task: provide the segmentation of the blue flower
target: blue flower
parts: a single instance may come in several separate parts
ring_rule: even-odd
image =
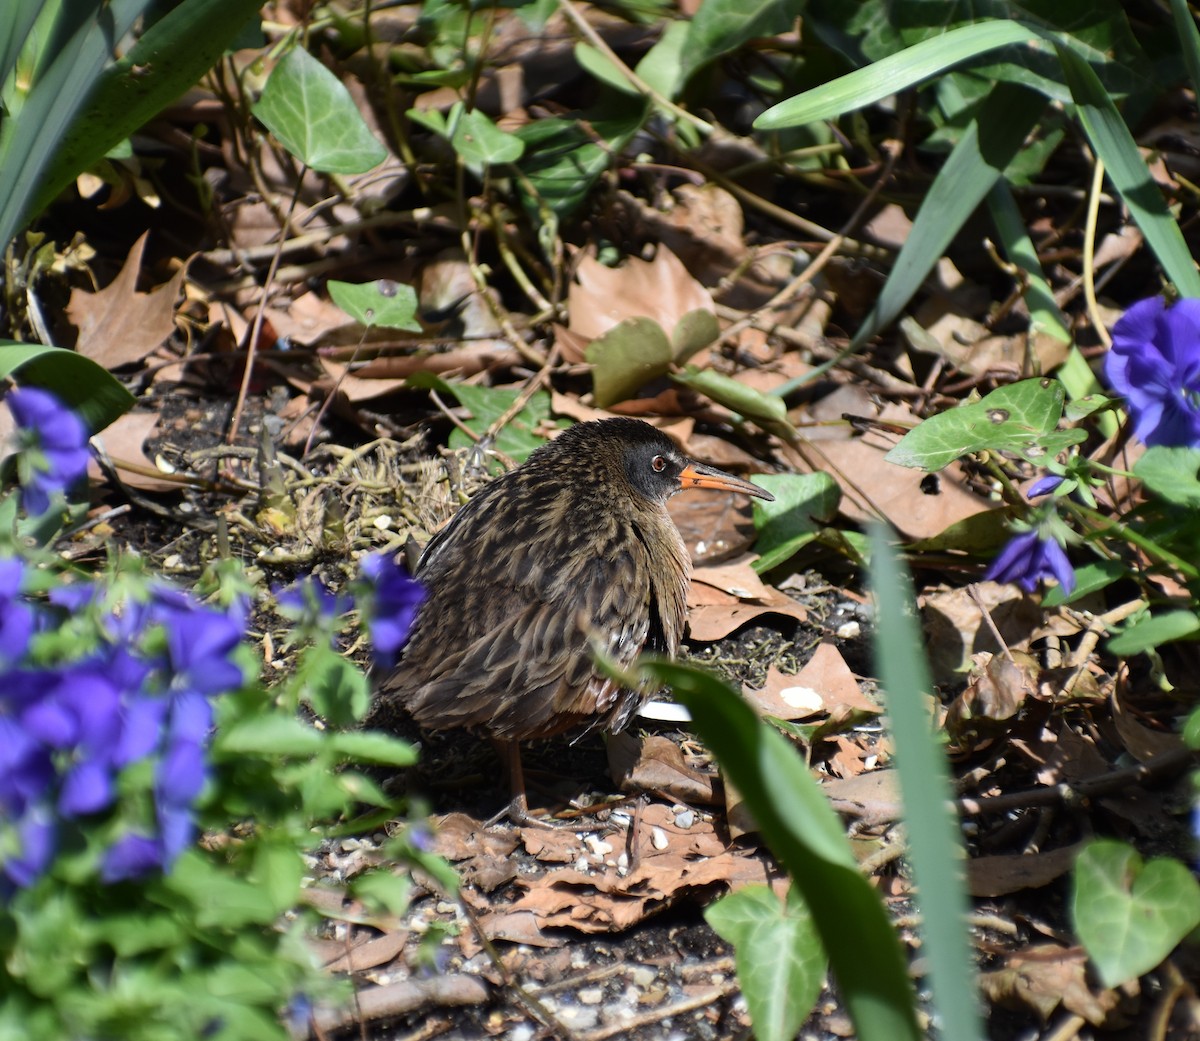
[[[1036,481],[1029,487],[1026,493],[1026,497],[1031,500],[1040,496],[1048,494],[1052,492],[1062,484],[1065,479],[1061,476],[1051,474],[1047,474]]]
[[[985,578],[1001,583],[1015,582],[1027,592],[1033,592],[1040,580],[1056,578],[1066,594],[1070,594],[1076,583],[1075,575],[1064,549],[1057,539],[1033,529],[1016,535],[1006,544],[987,571]]]
[[[364,558],[361,565],[362,574],[370,583],[373,601],[369,614],[368,625],[376,663],[383,668],[393,664],[408,639],[420,605],[425,596],[425,589],[396,563],[391,555],[384,551]]]
[[[281,611],[285,616],[301,622],[327,622],[347,612],[354,603],[350,597],[336,595],[319,577],[307,575],[286,588],[275,590],[275,597]]]
[[[32,605],[19,596],[24,573],[23,562],[15,558],[0,559],[0,667],[17,661],[24,655],[35,628],[35,617]]]
[[[5,399],[17,425],[23,432],[22,442],[28,467],[22,470],[22,505],[29,516],[40,516],[49,509],[51,496],[68,491],[85,477],[89,459],[88,432],[81,419],[54,395],[38,388],[24,387],[10,391]]]
[[[1182,299],[1168,309],[1161,298],[1155,297],[1134,303],[1112,329],[1113,343],[1105,361],[1105,374],[1110,385],[1125,397],[1134,423],[1135,434],[1147,445],[1200,447],[1200,299]]]
[[[213,720],[212,696],[240,687],[245,679],[234,657],[244,633],[245,606],[238,602],[225,612],[200,605],[191,595],[160,583],[150,583],[146,594],[109,605],[96,585],[86,583],[55,592],[48,605],[17,600],[22,575],[0,560],[0,826],[0,869],[12,885],[29,886],[52,862],[59,823],[109,811],[117,799],[120,772],[136,761],[153,762],[153,819],[141,820],[102,855],[100,876],[109,882],[169,868],[195,837],[194,807],[208,777],[207,752]],[[6,619],[14,606],[31,608],[33,630],[60,623],[61,612],[95,609],[99,644],[89,643],[80,659],[50,668],[31,668],[5,659]],[[11,643],[23,655],[20,638]]]

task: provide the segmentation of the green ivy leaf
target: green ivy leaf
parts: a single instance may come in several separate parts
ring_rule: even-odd
[[[785,904],[767,885],[750,885],[729,894],[705,910],[704,917],[715,932],[734,946],[738,981],[748,1004],[755,1037],[760,1041],[792,1041],[818,998],[826,971],[826,959],[812,918],[793,888]]]
[[[518,398],[520,391],[510,389],[485,387],[448,381],[429,373],[417,373],[406,381],[407,387],[432,388],[455,397],[472,414],[463,422],[466,427],[480,436],[484,435],[496,420],[505,415]],[[545,443],[545,437],[537,432],[554,425],[550,418],[550,395],[540,390],[532,396],[523,408],[502,427],[495,441],[494,448],[520,464],[538,447]],[[475,442],[467,435],[458,429],[450,434],[449,443],[452,448],[471,447]],[[503,471],[503,464],[496,462],[494,470]],[[565,422],[559,421],[558,426],[566,426]]]
[[[1105,987],[1115,987],[1157,967],[1192,929],[1200,923],[1200,885],[1185,865],[1171,858],[1157,858],[1146,862],[1127,844],[1111,840],[1098,840],[1089,844],[1077,858],[1073,879],[1072,914],[1076,931]]]
[[[754,520],[758,535],[756,550],[761,556],[753,565],[757,572],[764,573],[781,564],[818,536],[824,524],[834,515],[840,498],[840,490],[835,480],[826,472],[808,474],[756,474],[751,478],[753,483],[775,495],[774,502],[753,499]]]
[[[1179,506],[1191,509],[1200,508],[1200,481],[1196,478],[1200,470],[1200,448],[1155,446],[1146,450],[1145,454],[1134,464],[1133,471],[1144,483],[1146,487],[1163,499]]]
[[[1189,610],[1176,610],[1157,615],[1143,617],[1107,642],[1107,649],[1113,654],[1126,657],[1156,648],[1167,643],[1196,636],[1200,631],[1200,616]]]
[[[978,402],[958,407],[928,418],[902,438],[884,458],[898,465],[933,471],[939,470],[961,456],[984,450],[1008,451],[1037,463],[1086,438],[1083,430],[1055,430],[1063,414],[1065,391],[1056,379],[1043,378],[1026,380],[996,389]]]
[[[780,426],[790,429],[786,405],[782,397],[762,392],[722,373],[688,364],[683,372],[672,374],[672,378],[707,396],[716,402],[765,427]]]
[[[135,399],[112,374],[92,360],[70,350],[42,345],[0,340],[0,378],[19,373],[19,382],[34,385],[53,392],[78,414],[92,433],[98,433],[131,408]]]
[[[364,173],[383,162],[388,153],[367,126],[345,87],[324,65],[299,45],[291,49],[271,72],[259,100],[252,108],[253,113],[294,156],[314,170],[338,174]]]
[[[595,402],[598,407],[605,408],[630,398],[645,384],[666,375],[671,366],[673,351],[665,333],[657,322],[647,317],[634,317],[623,320],[588,345],[584,354],[592,366]]]
[[[330,746],[339,754],[361,762],[400,767],[413,766],[417,760],[417,752],[413,746],[388,733],[373,731],[348,731],[331,734]]]
[[[327,283],[328,291],[335,304],[362,325],[421,332],[421,327],[415,316],[418,308],[418,298],[414,287],[388,279],[379,279],[371,282],[355,284],[331,279]]]

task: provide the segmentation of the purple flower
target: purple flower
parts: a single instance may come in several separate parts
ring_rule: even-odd
[[[49,510],[51,495],[64,493],[85,478],[89,458],[88,432],[81,419],[53,394],[35,387],[22,387],[9,392],[5,399],[17,424],[24,432],[23,441],[30,464],[22,488],[22,505],[28,515],[39,516]]]
[[[395,662],[399,652],[407,641],[425,592],[422,586],[408,575],[387,552],[380,552],[364,558],[361,565],[362,573],[371,585],[373,593],[373,601],[368,624],[376,663],[384,668]]]
[[[195,837],[194,806],[208,777],[207,751],[213,719],[212,695],[241,687],[245,676],[234,659],[243,635],[244,607],[237,603],[226,612],[202,606],[188,594],[164,584],[149,584],[148,593],[109,607],[99,587],[86,583],[56,591],[49,606],[30,603],[34,629],[58,624],[62,612],[93,611],[99,640],[86,642],[81,659],[53,668],[13,668],[3,657],[6,610],[18,601],[21,573],[0,560],[0,819],[11,822],[16,851],[5,849],[0,869],[12,885],[30,885],[52,861],[58,822],[107,812],[117,799],[119,773],[130,764],[150,759],[154,766],[153,796],[154,820],[142,820],[102,856],[101,877],[109,881],[136,877],[154,869],[167,870]]]
[[[1064,478],[1060,476],[1052,474],[1047,474],[1036,481],[1028,488],[1026,495],[1029,500],[1051,493],[1063,482]]]
[[[3,868],[9,879],[18,886],[27,887],[33,884],[48,867],[56,848],[56,826],[53,814],[41,807],[35,807],[22,817],[17,828],[22,854],[5,861]]]
[[[1006,544],[987,571],[985,578],[1002,583],[1015,582],[1027,592],[1033,592],[1041,580],[1052,577],[1057,579],[1064,592],[1069,595],[1076,585],[1075,574],[1063,548],[1056,538],[1043,536],[1038,530],[1034,529],[1016,535]]]
[[[101,879],[107,883],[141,877],[160,867],[162,863],[160,845],[155,839],[138,833],[131,833],[124,836],[112,845],[105,853],[101,867]]]
[[[27,649],[35,628],[35,615],[31,604],[20,598],[20,589],[24,574],[24,563],[16,558],[0,559],[0,669],[6,664],[14,663],[22,657]]]
[[[1200,447],[1200,299],[1183,299],[1168,309],[1161,298],[1154,297],[1134,303],[1112,329],[1113,343],[1105,361],[1105,374],[1112,387],[1126,398],[1133,421],[1135,434],[1147,445]]]
[[[352,607],[352,599],[347,596],[337,596],[319,577],[308,575],[287,587],[275,591],[276,601],[286,616],[301,621],[329,621],[347,612]]]
[[[231,658],[244,636],[244,627],[238,619],[220,611],[202,607],[179,591],[166,588],[156,590],[151,618],[165,629],[172,690],[191,691],[207,695],[222,693],[240,688],[244,680],[241,668]]]

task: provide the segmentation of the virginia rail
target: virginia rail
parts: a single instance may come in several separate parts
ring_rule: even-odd
[[[513,820],[527,819],[518,742],[591,727],[619,731],[628,723],[651,691],[626,689],[596,669],[593,648],[618,665],[628,667],[643,650],[674,656],[683,634],[691,564],[682,539],[666,509],[667,500],[683,489],[698,488],[740,492],[770,500],[773,496],[753,484],[684,456],[671,438],[641,420],[617,418],[574,425],[534,452],[524,464],[496,479],[474,496],[426,546],[416,571],[427,592],[400,663],[382,683],[370,725],[386,726],[400,706],[426,729],[478,728],[499,741],[511,771]]]

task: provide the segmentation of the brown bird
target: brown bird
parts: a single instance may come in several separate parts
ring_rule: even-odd
[[[400,663],[382,684],[371,723],[384,726],[399,705],[426,729],[478,728],[499,741],[511,771],[514,820],[526,817],[518,742],[587,727],[618,731],[628,723],[651,691],[626,689],[596,668],[595,650],[620,666],[629,666],[643,650],[674,656],[683,635],[691,564],[682,539],[666,509],[667,500],[684,488],[736,491],[770,500],[772,495],[748,482],[685,457],[671,439],[644,421],[620,418],[577,424],[534,452],[523,465],[499,477],[470,500],[426,546],[415,573],[428,590]]]

